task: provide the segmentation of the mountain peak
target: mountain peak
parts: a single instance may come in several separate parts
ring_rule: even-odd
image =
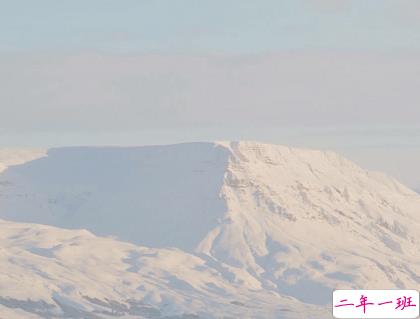
[[[238,289],[250,298],[252,291],[275,296],[273,303],[289,298],[315,309],[322,309],[330,300],[332,290],[338,288],[410,288],[413,283],[420,284],[419,265],[420,196],[394,180],[382,174],[369,172],[333,152],[294,148],[253,142],[190,143],[162,146],[126,147],[82,147],[58,148],[13,156],[13,160],[4,160],[6,169],[0,173],[0,218],[19,222],[45,224],[66,228],[86,229],[99,236],[110,236],[129,243],[113,243],[125,252],[115,264],[127,263],[133,272],[141,273],[139,265],[157,276],[154,284],[141,288],[151,293],[146,299],[154,304],[162,306],[166,297],[152,285],[162,285],[161,275],[170,288],[183,293],[172,297],[184,300],[185,290],[209,297],[215,290],[238,294]],[[42,245],[28,242],[30,253],[49,260],[72,250],[65,235],[61,241],[45,239]],[[197,282],[187,282],[171,265],[170,260],[192,263],[188,271],[197,274]],[[88,245],[85,238],[93,235],[67,233],[75,247]],[[10,236],[25,236],[27,227],[16,228]],[[220,276],[217,287],[209,284],[211,276]],[[43,228],[36,231],[50,234],[61,231]],[[200,277],[195,268],[206,269]],[[151,247],[138,250],[133,244]],[[91,239],[98,245],[103,245],[104,241]],[[12,227],[3,223],[1,227]]]

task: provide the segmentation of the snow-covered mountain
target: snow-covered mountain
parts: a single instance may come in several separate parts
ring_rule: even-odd
[[[383,174],[368,172],[334,153],[247,142],[218,142],[124,148],[101,147],[63,148],[44,150],[0,150],[0,218],[6,221],[0,223],[0,318],[52,318],[56,316],[82,318],[111,318],[117,316],[128,318],[230,318],[329,318],[332,289],[338,288],[420,288],[420,195]]]

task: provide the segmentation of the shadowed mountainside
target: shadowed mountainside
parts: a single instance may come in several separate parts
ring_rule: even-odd
[[[0,218],[18,221],[46,224],[67,228],[86,228],[99,235],[112,235],[124,240],[143,245],[157,247],[173,246],[191,250],[198,244],[211,228],[216,226],[218,218],[222,217],[226,209],[225,203],[219,196],[228,162],[228,151],[211,143],[196,143],[168,146],[157,146],[130,148],[92,147],[50,149],[46,156],[20,165],[8,167],[0,176],[1,190],[0,205]]]
[[[50,315],[56,310],[61,316],[78,313],[82,318],[86,313],[103,318],[120,313],[128,316],[140,302],[150,313],[139,318],[165,318],[172,315],[220,318],[224,315],[236,318],[296,318],[328,317],[328,307],[333,289],[366,288],[372,289],[415,288],[420,285],[420,195],[387,176],[366,171],[335,153],[300,149],[250,142],[219,142],[125,148],[103,147],[61,148],[33,154],[27,153],[11,154],[12,160],[7,160],[7,153],[0,153],[3,166],[0,176],[0,217],[20,223],[5,222],[1,224],[4,262],[0,266],[4,291],[9,287],[16,287],[9,294],[0,293],[0,304],[10,310],[17,305],[20,310],[29,307],[36,312],[40,305],[50,305],[43,310]],[[125,242],[97,237],[85,231],[60,229],[37,225],[28,225],[21,222],[53,225],[64,228],[84,228],[100,236],[112,236]],[[34,283],[35,289],[28,289],[28,282]],[[103,312],[117,311],[111,315]]]

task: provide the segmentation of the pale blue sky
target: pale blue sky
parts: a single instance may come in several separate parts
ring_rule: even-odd
[[[247,139],[294,145],[337,150],[369,168],[384,170],[414,187],[420,186],[419,164],[420,160],[420,0],[223,0],[173,0],[169,1],[119,0],[23,0],[0,1],[0,146],[46,146],[107,144],[132,145],[223,139]]]
[[[396,49],[420,49],[420,5],[418,0],[265,0],[216,0],[208,1],[186,0],[119,0],[73,0],[69,1],[45,0],[30,1],[32,0],[1,1],[0,22],[0,49],[7,52],[60,50],[64,51],[97,50],[116,52],[230,52],[239,53],[260,52],[284,49],[335,49],[344,50],[377,49],[381,50]]]

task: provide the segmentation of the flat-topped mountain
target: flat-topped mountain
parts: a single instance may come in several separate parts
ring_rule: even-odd
[[[0,305],[17,315],[18,311],[25,311],[25,299],[44,303],[44,316],[54,313],[65,316],[66,312],[59,300],[72,307],[71,313],[81,311],[101,317],[116,315],[117,309],[101,303],[118,302],[120,314],[137,318],[158,318],[170,315],[195,315],[205,318],[239,317],[246,318],[308,318],[327,314],[333,288],[415,288],[420,286],[420,195],[384,174],[368,172],[333,152],[299,149],[253,142],[218,142],[136,147],[74,147],[32,151],[0,150],[0,219],[11,221],[0,224],[2,232],[7,229],[2,248],[10,255],[18,255],[20,259],[6,262],[0,265],[0,271],[19,269],[19,274],[8,275],[7,287],[15,285],[14,293],[5,293],[6,286],[0,289]],[[131,312],[133,300],[157,311],[154,316]],[[40,283],[38,288],[28,293],[27,282],[18,281],[18,276]],[[30,307],[32,316],[40,315],[34,310],[39,305]],[[95,284],[90,282],[96,266]],[[61,228],[32,225],[44,224]]]

